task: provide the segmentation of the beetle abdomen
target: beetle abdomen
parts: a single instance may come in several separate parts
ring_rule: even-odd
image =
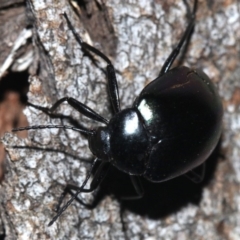
[[[222,112],[222,106],[220,98],[214,85],[206,75],[199,70],[192,70],[186,67],[174,68],[145,87],[134,104],[138,109],[144,120],[145,125],[155,144],[152,148],[149,156],[147,168],[144,175],[148,180],[158,182],[167,180],[178,176],[192,169],[202,163],[211,154],[219,139],[221,131]]]

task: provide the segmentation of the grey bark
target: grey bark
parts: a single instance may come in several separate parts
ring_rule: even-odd
[[[91,212],[75,201],[51,227],[46,226],[55,214],[54,207],[66,183],[70,182],[80,186],[84,179],[89,165],[84,159],[89,160],[92,156],[88,148],[86,139],[74,131],[50,130],[30,130],[28,139],[19,139],[12,134],[6,134],[2,140],[6,147],[8,158],[5,180],[1,187],[1,217],[6,239],[178,239],[240,239],[240,233],[240,159],[240,137],[239,133],[240,105],[239,79],[240,73],[240,18],[239,1],[231,1],[199,2],[195,30],[183,63],[184,65],[203,69],[218,86],[224,107],[223,133],[219,151],[223,157],[216,155],[219,159],[209,181],[202,188],[199,204],[188,202],[176,211],[155,219],[127,210],[123,212],[124,230],[120,215],[120,202],[112,195],[106,196]],[[82,38],[100,49],[111,58],[116,68],[122,108],[130,106],[143,87],[156,77],[164,61],[177,42],[186,26],[186,6],[181,0],[169,1],[88,1],[86,10],[80,9],[73,0],[71,4],[66,0],[52,1],[27,0],[27,22],[32,24],[34,53],[32,76],[30,78],[29,102],[49,107],[59,98],[69,96],[76,98],[107,118],[111,118],[109,101],[107,97],[106,77],[102,69],[107,65],[95,56],[98,67],[94,66],[93,61],[85,56],[73,36],[61,14],[66,12]],[[30,125],[61,124],[59,120],[50,118],[40,111],[28,106],[25,111]],[[98,126],[79,114],[64,103],[58,110],[59,113],[69,114],[85,126],[90,128]],[[87,202],[93,200],[94,194],[81,194],[81,198]],[[169,206],[173,202],[179,199],[171,199]],[[178,198],[182,198],[180,189]]]

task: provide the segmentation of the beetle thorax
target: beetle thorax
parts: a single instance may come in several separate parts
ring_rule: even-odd
[[[110,148],[112,160],[112,164],[122,171],[132,174],[140,175],[144,173],[147,159],[148,159],[149,141],[147,132],[144,126],[137,109],[133,108],[129,108],[122,111],[115,115],[111,120],[109,124],[110,133]]]
[[[139,175],[143,173],[145,169],[148,154],[149,146],[149,141],[147,132],[139,116],[138,110],[130,108],[131,109],[126,109],[116,114],[109,122],[108,126],[98,128],[95,132],[89,139],[89,146],[93,154],[100,159],[105,161],[109,161],[116,167],[122,171],[126,172],[130,174],[135,174]]]

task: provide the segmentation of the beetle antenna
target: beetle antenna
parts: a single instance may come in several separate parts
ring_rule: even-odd
[[[62,125],[36,125],[32,126],[16,128],[12,129],[12,132],[23,131],[33,129],[51,129],[55,128],[62,129],[69,129],[71,130],[80,132],[88,135],[92,135],[94,133],[90,130],[89,130],[82,128],[82,129],[70,126]]]

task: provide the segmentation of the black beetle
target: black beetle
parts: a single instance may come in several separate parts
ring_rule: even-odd
[[[195,0],[191,19],[180,41],[165,62],[158,77],[145,87],[134,102],[131,108],[121,110],[119,100],[118,89],[115,71],[111,61],[100,51],[84,42],[76,32],[66,14],[63,14],[76,39],[85,51],[89,51],[97,55],[107,63],[107,69],[109,93],[114,112],[114,115],[110,122],[85,105],[72,98],[66,97],[59,100],[49,109],[31,104],[30,105],[51,113],[65,100],[75,109],[91,119],[105,124],[106,126],[91,130],[80,127],[73,127],[62,125],[32,126],[12,130],[15,131],[48,128],[62,128],[75,130],[88,135],[89,147],[96,159],[93,161],[91,169],[81,187],[77,188],[70,185],[68,187],[76,190],[71,199],[59,211],[49,224],[50,225],[61,215],[77,196],[81,192],[91,192],[98,187],[111,165],[128,174],[137,193],[136,199],[143,195],[143,190],[139,180],[139,176],[143,177],[152,182],[162,182],[185,174],[194,181],[198,181],[203,177],[195,173],[194,169],[205,161],[213,151],[220,137],[223,111],[221,100],[213,83],[201,70],[191,69],[187,67],[170,68],[184,43],[189,37],[194,25],[197,0]],[[89,189],[84,188],[92,173],[95,163],[102,161],[94,175]]]

